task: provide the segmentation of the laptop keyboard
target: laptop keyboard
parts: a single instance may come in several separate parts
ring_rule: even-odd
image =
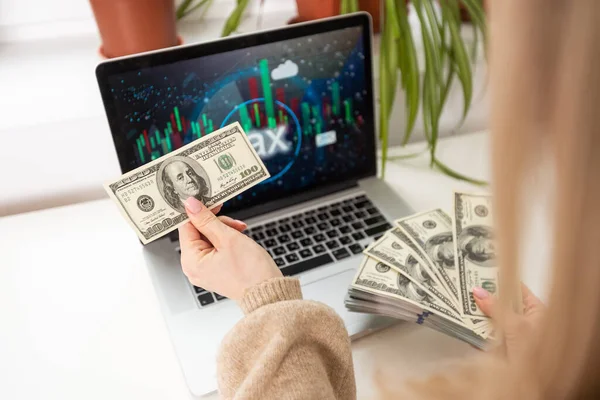
[[[361,253],[364,248],[360,241],[377,239],[387,230],[391,228],[390,224],[364,194],[311,209],[300,211],[296,214],[263,224],[250,227],[244,233],[266,249],[282,272],[284,276],[291,276]],[[194,285],[193,289],[199,305],[204,307],[227,298],[215,293],[211,293]]]

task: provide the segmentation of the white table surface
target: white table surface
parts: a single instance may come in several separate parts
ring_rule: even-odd
[[[190,397],[168,337],[151,283],[143,263],[140,243],[109,199],[13,216],[0,218],[0,399],[185,399]],[[415,324],[403,323],[354,342],[353,349],[359,398],[369,398],[373,393],[373,374],[393,365],[395,374],[420,374],[442,361],[477,353],[473,348],[456,340]],[[417,210],[439,207],[450,209],[452,190],[482,190],[429,170],[425,156],[388,166],[386,178],[400,194]],[[439,146],[440,158],[460,171],[481,178],[489,178],[489,138],[485,132],[443,139]],[[423,144],[413,144],[407,151],[421,148]],[[218,398],[215,393],[207,398]]]

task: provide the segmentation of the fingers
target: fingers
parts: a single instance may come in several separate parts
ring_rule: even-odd
[[[477,305],[483,313],[487,316],[491,318],[493,313],[494,299],[489,292],[482,288],[478,287],[473,289],[473,294]]]
[[[179,236],[180,248],[182,249],[182,253],[188,252],[191,250],[196,249],[203,250],[211,246],[193,225],[191,222],[188,222],[180,227],[179,228]]]
[[[242,232],[247,228],[247,224],[242,221],[233,219],[233,218],[226,216],[221,216],[217,218],[226,225],[240,232]]]
[[[476,302],[481,311],[489,317],[492,317],[494,302],[494,297],[484,289],[479,287],[473,289],[473,294]],[[523,282],[521,285],[522,291],[524,311],[526,314],[543,306],[543,304]]]
[[[213,246],[204,235],[199,232],[191,222],[189,222],[179,228],[179,232],[180,248],[188,250],[193,248],[203,250]],[[233,219],[233,218],[226,216],[219,216],[218,219],[226,225],[242,233],[247,228],[247,224],[242,221]],[[213,213],[217,213],[221,208],[219,205],[211,210]]]
[[[537,298],[529,288],[523,283],[521,285],[522,293],[523,305],[525,313],[543,305],[542,301]]]
[[[190,221],[200,234],[204,235],[217,249],[221,247],[230,232],[230,228],[218,219],[215,214],[194,197],[189,197],[185,202],[185,207]]]
[[[211,210],[214,214],[218,214],[222,208],[222,204],[212,208]]]

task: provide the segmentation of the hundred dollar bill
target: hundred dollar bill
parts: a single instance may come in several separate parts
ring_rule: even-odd
[[[452,220],[448,215],[441,210],[437,209],[394,221],[409,237],[409,238],[421,248],[423,256],[430,265],[444,286],[452,295],[458,304],[458,273],[455,265],[454,248],[452,236]]]
[[[438,298],[445,306],[460,315],[460,311],[450,299],[445,291],[418,254],[412,243],[406,235],[398,228],[394,228],[364,250],[365,254],[390,266],[406,276],[418,286]]]
[[[368,292],[397,300],[419,310],[423,310],[431,312],[445,319],[450,322],[465,327],[459,315],[445,307],[441,301],[433,296],[427,293],[419,287],[404,274],[393,269],[388,265],[370,257],[365,257],[361,263],[355,276],[351,284],[351,288]]]
[[[459,297],[460,283],[455,262],[455,254],[452,230],[452,219],[440,209],[435,209],[395,221],[419,249],[423,259],[428,263],[446,290],[450,293],[450,297],[459,308]],[[474,329],[486,328],[487,322],[485,318],[472,318],[463,320]]]
[[[462,316],[483,317],[486,315],[476,306],[472,291],[476,287],[481,287],[492,293],[497,292],[498,275],[492,225],[493,221],[491,203],[491,196],[474,194],[454,193],[454,207],[455,215],[453,229],[453,234],[456,264],[458,268],[460,287],[459,296]]]
[[[142,243],[146,244],[163,236],[186,222],[188,218],[184,206],[184,201],[192,196],[201,201],[209,208],[213,208],[270,177],[268,171],[250,143],[240,125],[236,122],[218,130],[183,147],[125,174],[117,180],[104,185],[105,189],[137,234]]]

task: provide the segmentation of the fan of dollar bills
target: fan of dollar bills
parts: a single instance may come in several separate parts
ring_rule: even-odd
[[[365,256],[349,289],[345,302],[346,307],[352,311],[383,315],[399,319],[416,322],[457,338],[482,349],[493,336],[493,328],[491,322],[476,305],[471,291],[476,287],[482,287],[492,293],[497,291],[498,279],[492,230],[491,196],[454,193],[454,219],[438,208],[395,221],[396,226],[365,249]]]

